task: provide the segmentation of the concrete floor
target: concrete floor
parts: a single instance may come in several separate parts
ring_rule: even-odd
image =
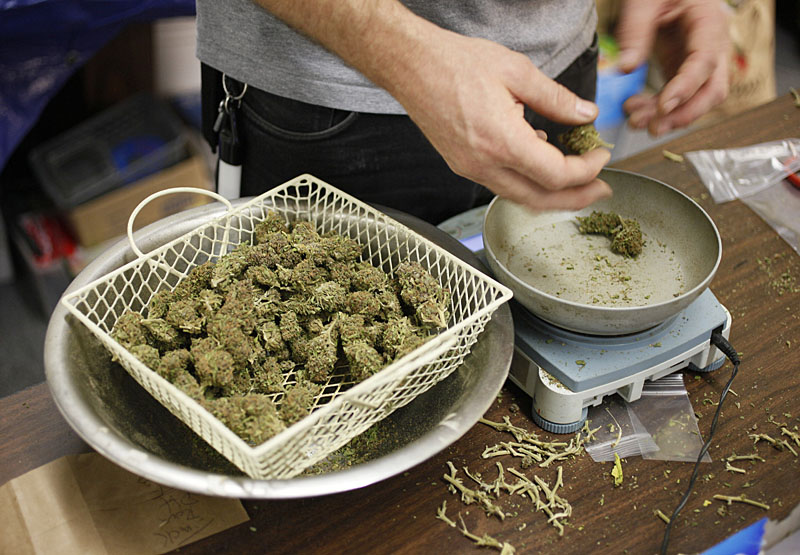
[[[0,398],[40,382],[45,379],[43,358],[45,336],[48,317],[34,299],[30,289],[30,280],[19,276],[14,281],[0,286]],[[800,43],[789,31],[779,27],[776,33],[776,90],[779,95],[786,94],[791,86],[800,90]],[[619,128],[612,141],[616,143],[614,158],[620,159],[674,138],[677,134],[671,134],[658,140],[651,138],[644,132]]]

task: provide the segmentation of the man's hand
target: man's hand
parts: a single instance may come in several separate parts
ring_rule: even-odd
[[[433,31],[437,52],[421,56],[415,69],[416,85],[412,87],[390,83],[386,87],[404,106],[411,117],[456,173],[486,186],[497,194],[534,209],[578,209],[611,194],[608,185],[597,179],[597,175],[610,158],[610,153],[602,148],[579,156],[565,156],[524,120],[523,113],[525,104],[550,119],[573,125],[592,122],[598,113],[594,103],[583,100],[545,76],[524,56],[492,42],[462,36],[438,29]]]
[[[651,134],[657,136],[688,125],[726,98],[728,87],[729,40],[727,22],[719,0],[625,0],[616,32],[620,50],[619,69],[630,72],[645,61],[652,48],[658,59],[667,82],[661,91],[654,95],[640,94],[632,96],[623,105],[629,116],[629,124],[635,128],[648,128]]]
[[[575,125],[592,122],[598,113],[594,103],[583,100],[545,76],[526,57],[493,42],[463,36],[443,29],[415,15],[396,0],[257,0],[265,7],[291,25],[319,42],[394,96],[455,173],[481,183],[497,194],[534,209],[579,209],[611,194],[610,187],[596,177],[611,156],[602,148],[579,156],[565,156],[522,118],[525,105],[554,121]]]

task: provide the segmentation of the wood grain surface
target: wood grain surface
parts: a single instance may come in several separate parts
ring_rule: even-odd
[[[671,184],[695,199],[713,218],[723,238],[723,260],[710,288],[733,315],[730,341],[742,357],[741,369],[725,404],[710,454],[714,461],[701,466],[701,477],[672,531],[669,553],[700,552],[762,518],[783,519],[800,501],[800,458],[787,449],[779,450],[762,441],[755,445],[749,434],[762,433],[782,439],[779,423],[796,432],[800,422],[800,282],[800,258],[776,233],[741,201],[715,205],[689,165],[665,159],[661,148],[677,153],[700,149],[736,147],[800,135],[800,112],[788,94],[775,101],[617,163],[615,167],[635,171]],[[514,546],[518,553],[657,553],[666,526],[653,512],[671,514],[683,493],[692,470],[691,463],[655,461],[633,457],[623,461],[624,481],[614,488],[610,463],[596,463],[586,454],[562,463],[564,483],[562,494],[574,508],[562,537],[533,504],[519,497],[502,496],[500,502],[510,514],[505,520],[486,516],[477,505],[464,505],[442,480],[450,460],[460,471],[465,465],[490,481],[497,476],[496,460],[519,469],[518,458],[481,459],[484,447],[509,440],[509,436],[479,423],[462,438],[436,456],[398,476],[353,492],[289,501],[244,501],[251,521],[181,549],[181,553],[400,553],[431,554],[480,552],[462,533],[434,517],[445,499],[449,518],[461,514],[470,533],[491,535]],[[51,400],[45,383],[0,400],[0,483],[56,458],[90,449],[69,429]],[[687,387],[703,436],[707,434],[720,392],[731,373],[730,363],[719,370],[705,375],[686,374]],[[530,419],[531,399],[508,382],[485,416],[497,422],[507,415],[515,424],[536,432],[544,439],[558,439],[537,429]],[[765,461],[738,461],[745,474],[725,470],[725,457],[755,452]],[[746,497],[769,505],[769,510],[739,503],[728,505],[712,498],[716,494]],[[554,483],[558,464],[545,469],[529,468],[526,473]]]

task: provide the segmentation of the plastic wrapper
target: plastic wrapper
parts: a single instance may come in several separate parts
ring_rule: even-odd
[[[741,148],[696,151],[686,152],[685,156],[693,166],[716,203],[721,203],[737,199],[742,199],[761,192],[779,183],[790,174],[800,170],[800,139],[791,138],[783,140],[763,143]]]
[[[742,199],[743,202],[747,205],[774,229],[796,252],[800,255],[800,189],[784,180],[756,194]]]
[[[719,203],[739,199],[747,205],[777,232],[794,250],[800,254],[800,190],[785,179],[788,175],[800,171],[800,139],[791,138],[735,149],[694,151],[685,153],[686,158],[690,161],[714,200]]]

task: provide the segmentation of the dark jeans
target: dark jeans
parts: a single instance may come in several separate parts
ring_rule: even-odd
[[[255,196],[303,173],[309,173],[365,202],[388,206],[416,216],[435,224],[464,211],[490,201],[493,195],[488,189],[453,173],[408,116],[350,112],[317,106],[281,97],[250,87],[244,96],[237,120],[243,151],[241,196]],[[596,83],[597,45],[593,45],[556,79],[585,99],[594,99]],[[221,75],[211,67],[203,66],[203,102],[204,132],[212,144],[214,140],[211,130],[222,94]],[[551,142],[568,127],[550,122],[526,109],[526,119],[536,128],[546,131]]]

